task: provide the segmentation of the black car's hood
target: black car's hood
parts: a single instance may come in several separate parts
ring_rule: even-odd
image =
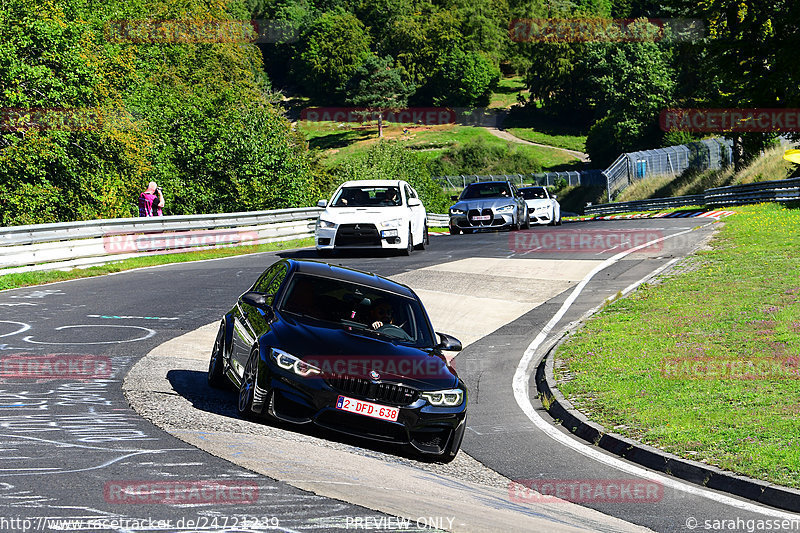
[[[436,350],[419,348],[393,343],[390,339],[356,329],[350,329],[316,321],[303,322],[283,312],[281,318],[275,321],[271,331],[264,340],[267,345],[277,347],[320,368],[326,376],[331,373],[351,375],[355,377],[402,383],[424,390],[437,390],[454,388],[459,380],[453,369],[448,366],[443,355]],[[378,378],[369,374],[374,370],[379,374]]]

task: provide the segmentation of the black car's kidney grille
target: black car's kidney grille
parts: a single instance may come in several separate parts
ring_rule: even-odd
[[[416,401],[419,396],[419,391],[413,388],[393,383],[375,382],[367,379],[357,378],[345,375],[334,375],[326,378],[327,383],[333,388],[341,393],[359,397],[393,405],[408,405]]]
[[[473,226],[477,226],[492,225],[494,217],[492,210],[487,208],[482,210],[474,209],[470,209],[468,212],[468,217],[469,221]],[[480,216],[480,215],[489,216],[489,220],[475,220],[475,217]]]
[[[376,227],[374,224],[343,224],[337,229],[334,246],[381,246],[381,241],[380,236]]]

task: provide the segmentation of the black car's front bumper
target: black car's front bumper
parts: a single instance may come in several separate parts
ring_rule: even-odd
[[[283,421],[299,424],[311,423],[330,430],[377,441],[411,446],[421,453],[437,455],[443,454],[455,439],[460,440],[465,428],[467,393],[465,388],[462,404],[456,407],[441,407],[431,405],[417,394],[410,398],[396,391],[397,383],[372,382],[376,385],[385,385],[393,391],[375,393],[374,386],[359,395],[354,388],[337,386],[335,381],[319,377],[304,378],[276,368],[262,360],[257,383],[255,400],[253,406],[254,411],[272,416]],[[364,401],[397,408],[399,412],[397,421],[387,421],[341,410],[336,408],[337,400],[340,395]]]

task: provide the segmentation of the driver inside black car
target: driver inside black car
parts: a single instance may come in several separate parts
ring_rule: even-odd
[[[391,304],[387,301],[383,300],[379,300],[370,308],[369,315],[369,322],[373,329],[378,329],[387,324],[393,324],[393,314]]]

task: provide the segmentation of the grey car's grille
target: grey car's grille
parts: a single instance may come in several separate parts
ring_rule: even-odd
[[[326,378],[326,382],[333,388],[339,392],[346,394],[390,404],[395,405],[408,405],[416,401],[419,396],[419,391],[413,388],[397,384],[371,381],[371,380],[336,374]]]
[[[493,212],[491,209],[486,208],[481,210],[475,209],[470,209],[468,212],[468,219],[470,223],[474,226],[483,226],[492,225],[494,217]],[[479,216],[488,216],[489,218],[485,220],[476,220],[475,218]]]

